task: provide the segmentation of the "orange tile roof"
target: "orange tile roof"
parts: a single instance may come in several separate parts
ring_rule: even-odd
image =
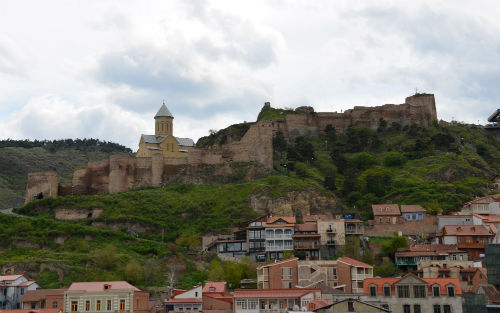
[[[292,227],[293,229],[294,225],[295,224],[267,224],[263,227],[268,228],[275,228],[288,227]]]
[[[288,259],[270,263],[259,266],[260,267],[268,267],[272,266],[289,262],[293,261],[297,261],[300,259],[296,257],[292,257]]]
[[[470,236],[493,236],[493,234],[488,231],[484,226],[480,225],[445,225],[442,230],[443,236],[447,235]]]
[[[306,305],[308,311],[313,311],[327,306],[333,304],[333,300],[319,300],[315,299],[308,303],[307,306]]]
[[[31,285],[37,282],[33,280],[28,280],[30,281],[23,282],[17,285],[17,286],[22,287],[26,287]]]
[[[372,268],[372,266],[363,262],[347,257],[341,257],[336,260],[339,262],[347,263],[356,267],[367,267]]]
[[[141,290],[125,281],[111,281],[109,282],[76,282],[72,283],[68,290],[69,291],[77,291],[94,292],[98,292],[112,290],[130,290],[139,291]],[[104,289],[104,285],[109,285],[109,289]]]
[[[420,205],[401,205],[401,211],[402,213],[419,212],[426,212],[424,208]]]
[[[208,297],[212,298],[226,302],[231,303],[233,303],[233,295],[229,294],[220,294],[214,293],[216,294],[211,293],[210,293],[203,294],[203,297]]]
[[[428,284],[428,294],[432,296],[432,286],[436,284],[440,286],[442,296],[447,294],[447,286],[451,284],[455,287],[455,294],[460,295],[462,294],[462,292],[458,278],[420,278],[411,273],[402,277],[380,278],[368,278],[364,280],[364,294],[370,294],[370,285],[375,285],[377,288],[377,295],[383,295],[383,285],[391,285],[391,294],[394,294],[395,290],[395,286],[394,284],[405,278],[410,275]]]
[[[493,202],[499,202],[500,200],[500,194],[496,194],[492,195],[488,195],[483,197],[477,198],[468,202],[467,201],[463,207],[464,208],[469,205],[471,204],[478,203],[489,203],[487,202],[482,202],[482,201],[490,198],[492,201]]]
[[[226,287],[227,283],[224,281],[222,282],[206,282],[206,283],[202,290],[203,293],[225,293],[226,291]],[[215,289],[212,291],[210,291],[211,288]]]
[[[276,222],[281,219],[282,220],[286,223],[290,224],[294,224],[296,223],[296,219],[295,217],[285,216],[278,216],[274,217],[268,217],[266,224],[271,224]]]
[[[374,216],[399,215],[400,215],[400,212],[398,204],[372,204],[372,209]]]

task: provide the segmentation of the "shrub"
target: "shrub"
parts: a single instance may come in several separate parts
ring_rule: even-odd
[[[384,166],[389,166],[387,167],[396,166],[401,166],[405,164],[407,160],[405,156],[402,153],[398,152],[388,152],[384,157],[383,162]]]

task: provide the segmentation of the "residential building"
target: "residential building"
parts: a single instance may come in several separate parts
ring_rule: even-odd
[[[488,283],[495,286],[500,291],[500,244],[490,244],[485,247],[485,256],[486,266],[488,274]]]
[[[363,293],[364,285],[363,281],[368,278],[373,278],[373,268],[372,266],[357,260],[347,257],[342,257],[337,259],[337,270],[339,278],[339,283],[346,285],[343,290],[348,293]]]
[[[3,310],[0,312],[5,313],[61,313],[63,312],[62,309],[58,309],[46,308],[44,309],[15,309]]]
[[[262,262],[266,262],[266,248],[265,231],[265,227],[267,219],[267,216],[263,216],[249,222],[246,227],[247,237],[247,251],[249,256],[252,261]]]
[[[235,231],[232,235],[226,235],[214,236],[213,241],[205,246],[204,250],[211,252],[215,252],[221,256],[227,256],[237,258],[247,255],[247,247],[246,230]]]
[[[441,215],[439,216],[438,217],[438,226],[437,233],[441,233],[444,226],[468,225],[474,225],[473,222],[473,216],[471,215]]]
[[[68,289],[39,289],[35,290],[29,290],[25,293],[21,299],[22,305],[20,306],[24,309],[39,309],[44,308],[59,309],[63,309],[64,303],[64,292]]]
[[[405,219],[407,221],[422,221],[426,215],[426,211],[425,210],[422,206],[418,205],[401,205],[401,214]]]
[[[292,258],[260,266],[257,269],[257,287],[260,289],[268,289],[291,288],[295,288],[298,284],[298,258],[292,256]]]
[[[293,251],[293,238],[294,228],[296,221],[296,217],[268,217],[265,226],[266,252],[267,260],[275,260],[283,258],[283,252],[288,251]]]
[[[358,219],[344,219],[344,224],[345,234],[348,235],[355,235],[362,236],[364,233],[364,228],[363,221],[362,221]]]
[[[21,298],[27,291],[39,289],[41,287],[34,280],[30,280],[23,274],[13,275],[7,274],[9,275],[0,275],[0,310],[15,309],[21,309]]]
[[[477,198],[466,203],[464,205],[459,212],[460,215],[472,215],[472,213],[490,215],[492,210],[495,212],[499,212],[500,204],[500,194],[496,194],[494,195],[490,195],[483,197]],[[500,213],[495,213],[498,214]]]
[[[456,244],[460,250],[464,250],[468,253],[469,259],[473,260],[480,257],[480,254],[484,254],[484,247],[491,242],[494,236],[486,227],[473,225],[474,226],[465,225],[455,226],[451,225],[443,226],[442,234],[439,239],[442,244]]]
[[[298,311],[302,308],[306,309],[306,306],[312,301],[316,299],[321,300],[321,293],[320,289],[292,288],[294,289],[268,289],[264,290],[260,289],[238,289],[234,290],[234,313],[285,313],[290,310]]]
[[[337,261],[331,260],[323,260],[319,261],[315,260],[307,260],[303,261],[298,261],[298,287],[315,288],[321,288],[318,284],[323,284],[329,287],[337,287],[342,289],[346,286],[339,283],[337,268]]]
[[[326,312],[324,313],[331,312],[391,312],[390,310],[382,307],[371,304],[367,302],[362,301],[356,298],[349,298],[341,300],[329,305],[327,305],[317,309],[312,308],[311,311],[318,312]]]
[[[464,293],[475,293],[480,284],[487,284],[487,279],[486,268],[474,267],[474,261],[442,260],[425,260],[418,262],[418,269],[415,273],[421,278],[455,278],[459,279],[461,288]]]
[[[64,312],[110,312],[145,313],[149,311],[149,292],[142,291],[125,281],[111,281],[109,282],[74,282],[64,293]]]
[[[372,210],[374,217],[374,224],[396,224],[400,220],[401,214],[398,204],[372,204]]]
[[[458,279],[454,278],[419,278],[412,274],[408,274],[401,278],[370,278],[365,280],[364,296],[363,300],[372,303],[378,302],[393,312],[412,313],[426,313],[430,312],[439,313],[462,313],[462,291]]]
[[[500,292],[493,285],[489,284],[481,284],[483,285],[479,285],[477,290],[477,294],[481,294],[485,295],[486,303],[487,305],[491,305],[491,306],[495,305],[497,307],[497,311],[500,310]]]
[[[301,251],[308,257],[312,259],[319,259],[320,245],[320,235],[317,230],[317,223],[307,223],[303,224],[295,224],[295,228],[293,237],[294,243],[294,251]]]
[[[227,288],[227,282],[206,282],[202,290],[202,297],[203,305],[202,303],[203,312],[209,313],[211,312],[216,313],[229,312],[233,313],[233,295],[228,293]]]
[[[403,248],[399,248],[395,254],[395,264],[400,267],[402,267],[410,271],[417,270],[418,262],[423,261],[428,261],[432,260],[437,261],[441,260],[442,261],[446,260],[455,261],[468,261],[468,255],[466,251],[458,249],[456,244],[416,244]]]
[[[182,290],[178,289],[174,290],[174,294],[172,298],[168,300],[164,301],[164,304],[166,313],[173,312],[171,313],[188,312],[198,312],[202,311],[203,296],[202,295],[202,286],[198,285],[188,290]]]
[[[338,219],[330,218],[328,219],[321,219],[317,220],[317,224],[318,234],[320,234],[320,255],[322,259],[328,259],[336,256],[337,250],[345,245],[345,224],[343,219]]]

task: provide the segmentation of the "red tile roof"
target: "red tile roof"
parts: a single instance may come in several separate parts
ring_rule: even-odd
[[[305,223],[314,222],[321,219],[325,220],[326,219],[333,219],[333,215],[325,215],[327,214],[319,215],[311,215],[307,214],[309,215],[303,215],[302,218]]]
[[[76,282],[72,283],[68,290],[69,291],[77,291],[94,292],[98,292],[112,290],[128,290],[141,291],[137,288],[125,281],[111,281],[109,282]],[[105,285],[109,285],[108,289],[103,288]]]
[[[268,267],[272,266],[289,262],[293,261],[297,261],[300,259],[296,257],[291,257],[291,258],[284,260],[283,260],[276,262],[265,264],[258,267]]]
[[[178,289],[174,289],[173,292],[173,297],[174,297],[187,291],[187,290]]]
[[[397,215],[401,215],[400,212],[398,204],[374,204],[373,206],[372,204],[372,209],[374,216],[381,216],[392,215],[390,216]]]
[[[357,267],[367,267],[372,268],[372,266],[363,262],[347,257],[341,257],[337,259],[338,262],[342,262]]]
[[[288,227],[292,227],[293,229],[294,225],[295,224],[267,224],[263,227],[268,228],[273,228]]]
[[[395,290],[394,284],[407,277],[411,275],[418,279],[427,283],[428,287],[428,294],[432,296],[432,286],[436,284],[440,286],[442,296],[447,294],[447,286],[451,284],[455,287],[455,294],[460,295],[462,294],[462,292],[458,278],[420,278],[411,273],[401,277],[393,278],[368,278],[364,280],[364,294],[369,295],[370,293],[370,285],[375,285],[377,288],[377,295],[383,295],[383,285],[391,285],[391,293],[394,294]]]
[[[206,293],[202,295],[205,297],[209,297],[212,298],[226,302],[231,303],[233,303],[233,295],[229,294],[225,294],[225,295],[214,293],[216,294],[210,293]]]
[[[318,310],[319,309],[327,306],[333,304],[333,300],[313,300],[307,304],[307,310],[310,311]]]
[[[17,274],[15,275],[0,275],[0,282],[3,281],[13,281],[18,279],[19,278],[24,276],[24,274]]]
[[[26,287],[31,285],[37,282],[33,280],[28,280],[30,281],[23,282],[17,285],[17,286],[22,287]]]
[[[303,232],[301,231],[314,232],[312,231],[316,232],[317,230],[317,224],[315,223],[307,223],[303,224],[295,224],[295,231],[296,231]]]
[[[401,213],[425,212],[426,212],[424,208],[420,205],[401,205]]]
[[[484,200],[491,199],[491,202],[499,202],[500,200],[500,194],[493,194],[495,195],[490,195],[478,198],[475,199],[465,203],[463,207],[464,208],[470,205],[470,204],[481,203],[488,203],[490,202]]]
[[[493,234],[488,231],[484,226],[480,225],[445,225],[442,230],[443,236],[447,235],[468,236],[493,236]]]
[[[482,215],[474,213],[473,212],[473,216],[475,216],[481,219],[486,222],[495,223],[499,223],[500,221],[500,216],[498,215]]]
[[[66,289],[39,289],[35,290],[27,290],[21,299],[21,302],[36,302],[41,301],[41,300],[46,298],[47,295],[64,295],[64,291],[68,290]]]
[[[455,244],[451,245],[439,244],[418,244],[416,245],[411,245],[407,247],[403,248],[398,248],[398,250],[395,255],[399,257],[424,256],[434,256],[443,254],[456,253],[463,253],[466,251],[459,250]]]
[[[266,224],[271,224],[276,222],[281,219],[282,220],[286,223],[289,224],[294,224],[296,223],[296,219],[295,217],[285,216],[278,216],[274,217],[268,217]]]
[[[225,293],[226,291],[226,287],[227,283],[225,281],[223,282],[206,282],[206,283],[202,290],[203,293]],[[213,288],[213,291],[211,291],[211,288]]]

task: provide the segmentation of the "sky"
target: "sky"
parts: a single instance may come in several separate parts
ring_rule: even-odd
[[[210,129],[218,130],[235,123],[255,120],[264,102],[270,101],[273,107],[290,108],[307,105],[318,111],[343,111],[356,105],[373,106],[389,103],[399,104],[416,91],[435,94],[438,119],[485,124],[488,116],[500,106],[500,1],[365,1],[315,0],[189,1],[73,0],[49,1],[1,0],[0,5],[0,138],[27,139],[95,138],[116,142],[137,150],[140,134],[154,134],[154,115],[164,101],[174,116],[174,136],[197,139],[208,134]]]

